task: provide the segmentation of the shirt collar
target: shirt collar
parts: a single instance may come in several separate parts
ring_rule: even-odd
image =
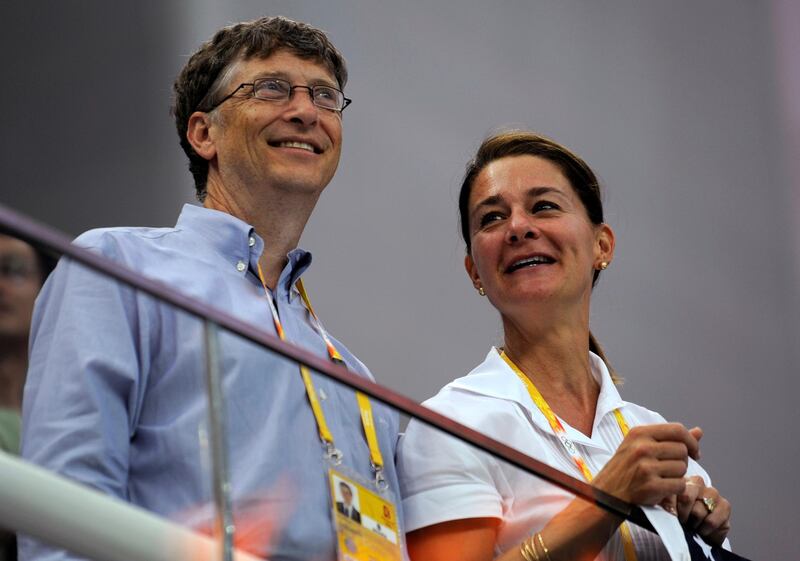
[[[190,232],[200,236],[221,258],[230,263],[233,270],[245,277],[249,269],[256,273],[258,261],[266,244],[251,225],[228,213],[190,204],[185,204],[176,224],[176,229]],[[287,291],[292,291],[295,283],[310,265],[312,260],[311,254],[303,249],[297,248],[287,254],[288,261],[279,278],[278,286]]]
[[[304,272],[310,266],[312,259],[311,253],[299,248],[293,250],[287,255],[288,259],[288,263],[282,272],[279,281],[279,286],[282,286],[285,290],[290,291],[293,296],[298,294],[296,283]]]
[[[533,402],[524,384],[502,358],[498,349],[493,347],[489,352],[484,362],[467,375],[451,383],[450,387],[516,403],[528,412],[531,419],[542,430],[548,433],[553,432],[545,416]],[[590,362],[592,374],[600,384],[600,388],[593,427],[593,436],[601,420],[615,409],[623,407],[625,404],[615,386],[605,364],[599,356],[590,351]],[[597,445],[591,438],[563,423],[571,439],[575,442],[593,446]]]

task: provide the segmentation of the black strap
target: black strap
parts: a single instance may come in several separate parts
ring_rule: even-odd
[[[709,557],[707,557],[703,550],[695,540],[693,534],[685,530],[684,532],[692,561],[709,561]],[[713,561],[750,561],[745,558],[718,546],[713,546],[711,552]]]

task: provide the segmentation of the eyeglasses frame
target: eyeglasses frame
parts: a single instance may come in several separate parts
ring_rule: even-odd
[[[251,82],[242,83],[230,93],[205,111],[203,112],[211,112],[233,96],[245,87],[251,87],[250,96],[263,101],[279,102],[290,100],[293,94],[296,89],[306,89],[313,104],[317,107],[327,110],[341,113],[352,103],[352,99],[346,97],[342,91],[332,86],[326,85],[309,86],[303,85],[293,85],[286,80],[270,77],[256,79]],[[289,84],[289,89],[288,96],[284,99],[269,99],[256,96],[256,84],[267,80],[277,80]],[[320,87],[334,90],[342,94],[343,103],[341,109],[335,109],[319,105],[315,101],[314,94],[314,90]]]

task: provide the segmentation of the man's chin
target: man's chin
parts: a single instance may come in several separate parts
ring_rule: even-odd
[[[297,174],[284,178],[275,182],[278,190],[297,195],[306,195],[310,196],[319,195],[329,183],[331,178],[326,178],[318,176],[309,176],[301,174]]]

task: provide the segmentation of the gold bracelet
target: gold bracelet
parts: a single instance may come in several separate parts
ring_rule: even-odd
[[[552,561],[549,555],[549,552],[547,547],[546,547],[542,537],[541,533],[537,533],[536,536],[541,547],[544,552],[547,561]]]
[[[534,561],[528,555],[525,549],[525,542],[523,541],[520,545],[520,546],[519,550],[521,555],[525,561]]]
[[[530,538],[525,538],[520,545],[520,552],[525,561],[541,561],[537,552],[536,553],[535,545],[529,542]]]

